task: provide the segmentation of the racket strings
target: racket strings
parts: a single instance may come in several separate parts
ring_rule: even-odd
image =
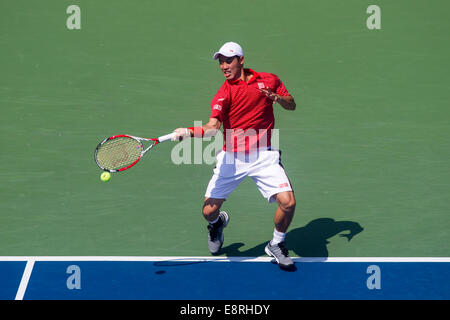
[[[120,137],[109,140],[102,145],[99,149],[97,153],[97,160],[100,165],[104,168],[110,170],[118,170],[125,167],[129,166],[140,158],[142,150],[142,144],[138,141],[132,138],[126,137]]]

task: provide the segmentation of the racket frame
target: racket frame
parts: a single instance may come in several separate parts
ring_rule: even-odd
[[[111,173],[120,172],[128,169],[132,167],[149,151],[156,145],[162,142],[167,141],[172,139],[174,135],[173,133],[157,138],[146,138],[138,137],[126,134],[112,136],[105,139],[97,145],[94,153],[94,157],[95,161],[99,168],[103,170]],[[127,166],[123,168],[117,169],[107,169],[100,165],[97,158],[98,151],[102,145],[103,145],[108,141],[123,137],[130,138],[139,142],[141,149],[141,153],[139,157],[134,162]],[[143,141],[151,141],[154,142],[144,149]]]

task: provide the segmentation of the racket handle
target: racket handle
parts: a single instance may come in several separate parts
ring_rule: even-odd
[[[160,137],[158,137],[158,141],[160,142],[169,141],[167,140],[172,140],[175,134],[174,132]]]

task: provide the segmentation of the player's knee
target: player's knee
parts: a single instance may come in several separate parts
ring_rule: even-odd
[[[295,211],[296,203],[295,199],[289,201],[283,205],[284,209],[284,211],[291,212],[293,213]]]
[[[208,220],[213,217],[213,216],[217,214],[219,208],[215,207],[207,206],[209,207],[203,207],[203,212],[202,212],[204,217]]]
[[[222,202],[214,199],[206,199],[206,200],[203,206],[203,210],[202,212],[204,217],[208,220],[210,220],[214,218],[218,215],[220,207]]]
[[[294,197],[292,196],[284,196],[286,197],[282,197],[279,202],[280,208],[285,212],[293,213],[295,210],[296,205],[296,201]]]

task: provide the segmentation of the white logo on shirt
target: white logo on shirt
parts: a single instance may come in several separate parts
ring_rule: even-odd
[[[258,86],[260,89],[265,88],[264,83],[258,82]]]
[[[222,106],[217,104],[213,106],[213,109],[220,111],[222,110]]]

